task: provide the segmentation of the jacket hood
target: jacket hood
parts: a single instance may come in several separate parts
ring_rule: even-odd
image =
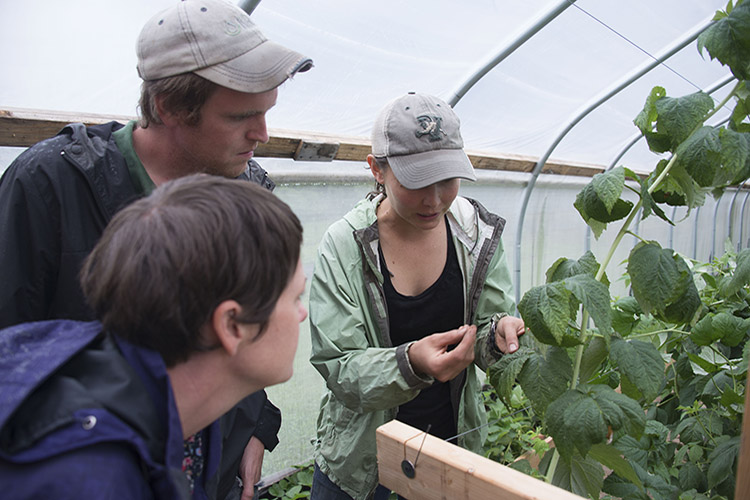
[[[162,455],[165,444],[159,417],[140,379],[120,353],[112,337],[103,333],[99,322],[47,321],[15,326],[0,332],[0,377],[7,382],[0,392],[0,453],[11,455],[27,450],[54,431],[81,420],[83,413],[92,411],[100,415],[113,415],[135,430],[149,446],[149,453],[155,457]],[[50,455],[68,449],[91,444],[85,439],[76,443],[62,442],[35,452]],[[104,437],[99,433],[89,433],[91,440],[100,440]],[[118,439],[115,435],[105,439]]]

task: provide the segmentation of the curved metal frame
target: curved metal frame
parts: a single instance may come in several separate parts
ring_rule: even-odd
[[[604,91],[600,97],[594,99],[572,118],[553,142],[545,153],[537,162],[532,172],[532,176],[524,193],[524,197],[518,220],[517,232],[516,236],[514,279],[516,303],[520,301],[521,270],[520,265],[520,250],[525,214],[527,209],[530,196],[539,175],[551,153],[573,127],[592,111],[638,79],[656,67],[697,38],[711,23],[710,21],[700,25],[681,40],[665,50],[651,62],[646,64],[641,68],[628,75],[619,82],[613,85],[611,89]]]
[[[548,11],[535,21],[516,38],[508,44],[502,46],[496,54],[487,62],[481,65],[479,69],[470,75],[460,87],[456,91],[451,93],[451,97],[446,101],[454,108],[460,99],[484,76],[491,70],[558,16],[565,10],[573,5],[576,0],[563,0],[559,4]]]

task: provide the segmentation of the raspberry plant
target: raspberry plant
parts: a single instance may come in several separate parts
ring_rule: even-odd
[[[633,123],[642,131],[652,152],[670,154],[644,179],[623,166],[595,175],[573,204],[598,239],[611,223],[623,221],[607,255],[600,261],[590,251],[578,259],[561,258],[548,269],[546,284],[529,289],[519,304],[519,310],[537,343],[504,357],[489,370],[490,380],[501,398],[509,402],[514,384],[520,384],[545,432],[554,439],[555,448],[546,453],[540,467],[548,481],[590,498],[611,495],[624,499],[733,498],[747,371],[747,341],[750,334],[750,250],[727,254],[709,265],[693,262],[654,241],[641,240],[628,255],[627,274],[632,296],[613,300],[605,270],[637,216],[656,216],[673,225],[662,208],[665,204],[698,208],[709,194],[718,197],[727,187],[741,184],[750,177],[750,98],[746,82],[750,74],[750,2],[739,1],[717,15],[714,23],[698,37],[697,48],[730,69],[736,80],[732,90],[720,104],[702,91],[673,99],[660,87],[655,87]],[[716,127],[705,124],[719,109],[735,105],[726,126]],[[636,204],[621,197],[625,188],[637,193]]]

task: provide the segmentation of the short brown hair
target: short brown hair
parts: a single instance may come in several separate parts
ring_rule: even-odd
[[[143,81],[141,87],[141,94],[139,103],[140,113],[139,127],[146,128],[152,123],[159,124],[163,123],[158,113],[156,101],[158,96],[164,96],[163,105],[166,111],[182,116],[185,125],[197,125],[200,121],[200,114],[202,106],[218,87],[218,85],[193,73],[185,73],[178,75],[150,81]]]
[[[246,323],[260,323],[263,331],[278,299],[296,271],[302,239],[302,227],[299,220],[287,205],[270,192],[250,182],[200,174],[196,174],[166,183],[152,193],[121,210],[106,228],[100,240],[84,263],[81,273],[81,284],[86,298],[105,328],[132,343],[160,352],[168,367],[185,360],[194,352],[209,347],[201,336],[201,328],[209,322],[216,307],[225,300],[235,300],[242,306],[242,313],[236,320]]]

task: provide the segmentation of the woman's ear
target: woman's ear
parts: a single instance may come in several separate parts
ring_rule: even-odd
[[[236,320],[240,313],[242,308],[235,300],[226,300],[218,305],[214,310],[211,316],[211,326],[218,341],[226,352],[232,356],[236,354],[239,348],[240,343],[244,340],[245,333],[242,327],[243,325]]]
[[[377,183],[384,184],[384,178],[383,173],[373,155],[369,154],[367,157],[367,161],[371,171]]]

